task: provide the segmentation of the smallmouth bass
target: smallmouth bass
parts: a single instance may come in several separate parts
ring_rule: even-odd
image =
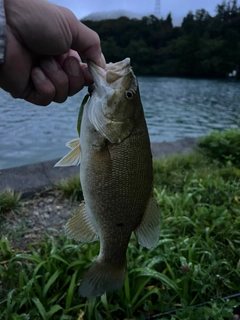
[[[155,246],[159,238],[160,226],[160,215],[157,203],[153,197],[153,180],[152,157],[148,132],[139,91],[138,83],[130,65],[130,59],[126,58],[122,61],[115,63],[110,63],[103,69],[89,61],[89,69],[94,79],[95,87],[89,98],[85,98],[79,112],[78,126],[79,138],[73,140],[66,145],[73,149],[54,166],[80,165],[80,178],[84,197],[84,201],[75,215],[67,222],[66,231],[68,236],[83,242],[91,242],[100,239],[100,252],[97,258],[85,275],[80,285],[79,294],[86,297],[96,297],[106,292],[120,289],[124,285],[126,269],[126,250],[133,231],[140,245],[149,248]]]

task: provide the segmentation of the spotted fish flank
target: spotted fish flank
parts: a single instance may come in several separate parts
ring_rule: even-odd
[[[106,69],[103,69],[89,61],[89,69],[93,77],[95,86],[91,95],[83,104],[80,128],[80,136],[76,147],[75,140],[68,145],[73,147],[69,155],[64,157],[63,165],[67,164],[67,156],[69,160],[69,165],[73,165],[80,161],[80,178],[84,196],[84,200],[75,216],[68,223],[66,229],[69,236],[84,242],[90,242],[100,238],[100,251],[99,255],[82,280],[79,290],[79,294],[86,297],[93,297],[101,295],[106,292],[120,289],[124,284],[126,268],[126,252],[131,234],[134,232],[139,243],[148,248],[155,246],[159,238],[160,226],[160,216],[157,204],[153,197],[153,181],[152,158],[149,137],[140,97],[138,83],[130,65],[130,58],[119,62],[107,64]],[[58,165],[62,165],[60,160]]]

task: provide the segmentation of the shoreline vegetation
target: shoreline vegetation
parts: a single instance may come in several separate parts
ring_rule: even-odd
[[[239,65],[240,61],[240,8],[237,4],[237,0],[231,0],[227,2],[224,1],[216,7],[216,13],[213,17],[204,9],[197,10],[195,13],[189,12],[183,19],[181,26],[173,26],[172,21],[171,13],[164,19],[159,19],[153,15],[143,17],[141,20],[124,17],[113,19],[94,21],[83,20],[84,24],[96,31],[99,35],[101,40],[102,49],[107,61],[117,62],[128,56],[131,60],[134,71],[137,75],[160,76],[200,78],[227,78],[229,75],[240,79]]]
[[[82,199],[81,187],[77,176],[57,183],[54,188],[43,191],[43,195],[39,194],[33,199],[21,199],[20,195],[10,191],[0,194],[0,227],[2,235],[0,242],[0,319],[13,320],[34,319],[38,320],[73,319],[162,319],[181,320],[190,319],[227,320],[240,318],[240,290],[239,286],[240,268],[240,130],[231,129],[223,132],[215,132],[199,140],[198,145],[191,154],[178,154],[154,160],[154,192],[160,208],[162,221],[160,240],[155,248],[147,250],[138,245],[135,238],[131,239],[127,253],[128,269],[125,284],[122,290],[93,299],[80,298],[77,293],[77,289],[84,273],[98,253],[100,243],[82,244],[66,238],[60,229],[53,229],[56,219],[54,207],[58,210],[62,206],[63,211],[69,210],[69,215]],[[45,232],[37,236],[23,238],[18,224],[8,229],[7,219],[13,220],[13,216],[23,221],[27,211],[26,224],[35,216],[39,224],[45,211],[44,201],[47,206],[52,208],[47,215],[44,227]],[[159,315],[174,309],[174,313],[170,315]],[[230,299],[222,299],[228,295]]]

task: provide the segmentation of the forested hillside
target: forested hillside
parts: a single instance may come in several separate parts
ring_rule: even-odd
[[[114,20],[90,21],[84,21],[85,24],[97,32],[101,39],[102,45],[102,49],[106,58],[107,62],[115,62],[128,56],[131,58],[134,69],[137,74],[148,75],[195,77],[225,77],[234,70],[237,70],[240,62],[240,8],[236,0],[233,0],[217,5],[215,16],[210,16],[206,10],[202,9],[198,10],[194,13],[190,11],[184,18],[180,27],[173,27],[171,13],[164,19],[159,19],[153,15],[144,17],[140,20],[123,17]]]

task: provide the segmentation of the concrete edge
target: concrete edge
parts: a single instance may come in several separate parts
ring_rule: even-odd
[[[18,167],[11,168],[0,170],[0,191],[4,190],[8,188],[12,189],[18,192],[21,192],[23,197],[27,197],[31,196],[35,193],[43,190],[48,187],[51,187],[55,182],[79,173],[79,167],[58,167],[54,168],[54,165],[59,159],[49,161],[31,164]],[[198,138],[190,138],[184,138],[184,139],[173,142],[152,143],[151,146],[153,157],[156,158],[176,153],[181,153],[186,154],[193,150],[194,147],[196,147]]]

